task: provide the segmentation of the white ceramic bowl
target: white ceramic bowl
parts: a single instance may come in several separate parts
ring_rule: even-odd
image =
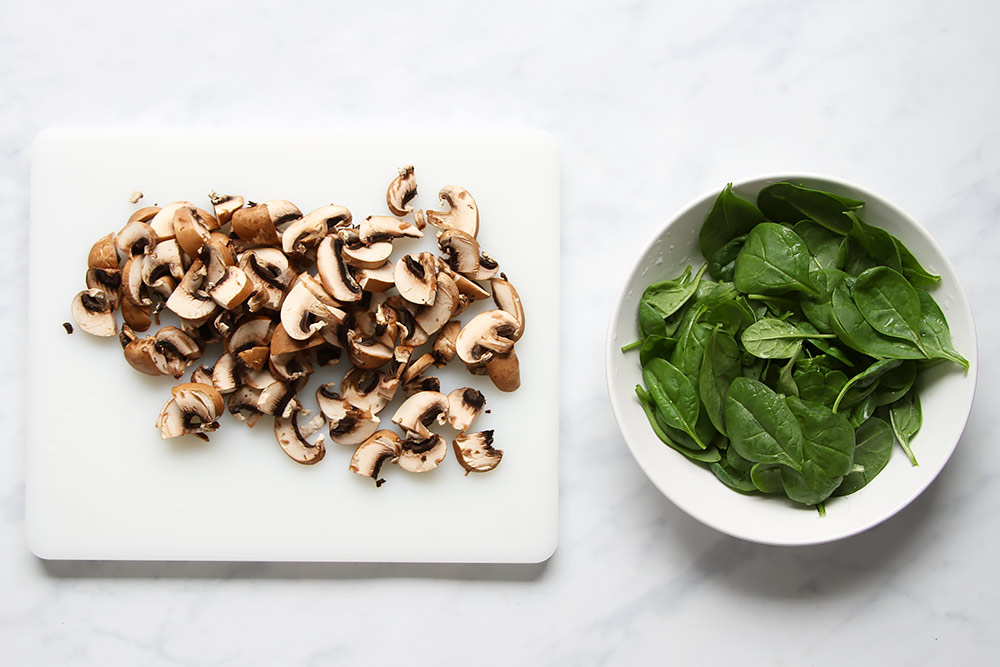
[[[645,286],[655,281],[677,276],[690,263],[695,269],[705,262],[698,248],[698,233],[719,192],[707,193],[672,217],[641,253],[623,287],[609,326],[606,355],[607,382],[612,406],[622,435],[641,468],[668,499],[697,520],[727,534],[755,542],[778,545],[803,545],[824,543],[857,534],[888,519],[915,499],[936,477],[950,457],[964,429],[972,405],[978,366],[974,323],[967,297],[950,262],[924,228],[895,206],[875,194],[847,182],[816,176],[789,174],[754,179],[734,184],[734,193],[753,202],[766,185],[787,180],[867,202],[861,213],[866,221],[881,227],[900,238],[927,269],[942,276],[942,281],[932,293],[948,319],[955,347],[972,364],[967,376],[954,364],[941,364],[920,374],[918,379],[924,424],[911,444],[920,466],[913,467],[896,444],[890,462],[873,482],[852,496],[828,499],[825,518],[813,510],[776,497],[742,495],[721,484],[710,471],[695,464],[662,443],[652,431],[633,390],[642,380],[637,351],[622,353],[620,347],[638,338],[636,311]]]

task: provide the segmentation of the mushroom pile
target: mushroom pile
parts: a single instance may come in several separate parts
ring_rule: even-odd
[[[140,373],[180,378],[199,360],[188,381],[174,387],[155,424],[164,439],[190,434],[207,441],[225,411],[252,428],[265,414],[273,417],[275,437],[286,455],[301,464],[315,464],[325,457],[324,427],[334,443],[355,447],[349,470],[383,483],[379,472],[387,460],[412,473],[433,470],[447,456],[447,439],[431,429],[444,425],[456,432],[451,447],[465,472],[488,472],[498,465],[504,452],[493,447],[493,431],[468,432],[486,403],[483,393],[467,386],[443,394],[440,381],[432,372],[457,359],[474,375],[487,375],[499,390],[510,393],[521,385],[515,345],[524,330],[524,311],[517,291],[478,242],[479,212],[471,193],[459,186],[446,186],[438,192],[445,211],[416,210],[410,205],[417,192],[414,168],[407,165],[391,182],[385,196],[390,215],[371,215],[357,223],[347,207],[331,204],[303,214],[295,204],[281,199],[255,203],[238,196],[209,195],[212,213],[186,201],[137,209],[117,234],[109,234],[94,243],[88,258],[85,289],[72,300],[72,315],[82,330],[97,336],[118,336],[129,364]],[[344,355],[351,366],[340,381],[323,384],[315,391],[319,411],[313,419],[298,395],[316,370],[337,364]],[[436,229],[438,252],[411,252],[392,259],[395,240],[422,238],[429,225]],[[400,433],[384,428],[379,414],[401,390],[406,397],[390,419]],[[460,317],[473,302],[492,298],[495,305],[462,323]],[[160,327],[162,315],[177,323]]]

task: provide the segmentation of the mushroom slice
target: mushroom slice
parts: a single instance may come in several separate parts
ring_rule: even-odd
[[[389,241],[396,238],[406,237],[411,238],[422,238],[423,232],[411,223],[389,216],[369,216],[360,223],[358,233],[360,241],[364,244],[369,245],[383,241]]]
[[[150,206],[148,207],[144,207],[137,210],[130,215],[127,222],[130,223],[134,221],[147,222],[153,218],[162,209],[157,206]]]
[[[310,212],[301,218],[291,223],[281,234],[281,246],[286,255],[293,257],[301,257],[311,248],[316,247],[327,235],[330,229],[342,224],[349,224],[352,218],[351,212],[345,207],[331,204]]]
[[[519,364],[516,352],[512,350],[506,353],[497,355],[485,363],[486,371],[496,387],[505,392],[512,392],[520,388]]]
[[[239,208],[232,213],[231,220],[232,231],[243,241],[250,244],[269,246],[277,246],[281,243],[276,226],[276,222],[272,215],[267,202],[253,206]]]
[[[427,428],[436,420],[439,425],[447,422],[449,405],[448,398],[440,392],[427,391],[414,394],[405,400],[397,409],[391,421],[404,429],[408,434],[421,439],[431,438],[431,433]]]
[[[177,201],[163,207],[149,220],[149,224],[153,230],[158,241],[173,239],[176,235],[173,226],[174,215],[180,210],[185,208],[190,209],[195,208],[192,203],[184,201]]]
[[[454,271],[463,274],[475,274],[480,268],[480,248],[477,241],[472,235],[457,229],[447,229],[438,234],[438,245],[443,255],[444,262]]]
[[[118,251],[125,257],[134,257],[146,254],[152,251],[158,241],[156,234],[148,223],[140,220],[130,220],[119,232],[115,238],[115,245]]]
[[[518,321],[518,327],[514,333],[514,341],[518,340],[523,334],[525,319],[522,303],[517,292],[511,283],[507,280],[506,275],[501,274],[501,278],[493,278],[490,282],[493,294],[493,298],[498,308],[511,314]]]
[[[375,269],[384,265],[391,255],[393,248],[392,243],[387,241],[377,242],[370,245],[358,244],[353,246],[345,239],[343,251],[344,262],[350,266],[362,269]]]
[[[240,306],[250,297],[254,290],[253,285],[245,272],[237,266],[227,266],[222,277],[209,288],[208,292],[211,297],[218,305],[227,310],[232,310]]]
[[[344,399],[359,409],[366,410],[373,415],[377,414],[385,408],[393,398],[399,385],[399,378],[394,375],[380,371],[353,368],[345,374],[341,382],[340,392]],[[323,385],[328,388],[328,393],[333,391],[332,385]]]
[[[122,292],[125,300],[141,307],[149,307],[152,303],[148,289],[142,281],[142,269],[144,261],[143,256],[138,256],[133,258],[128,258],[122,268]]]
[[[240,362],[238,357],[235,356],[237,384],[242,385],[249,386],[256,389],[263,390],[276,383],[283,380],[274,375],[271,371],[269,367],[257,370],[247,367]]]
[[[121,300],[122,275],[120,269],[90,268],[86,274],[86,284],[89,289],[99,289],[103,291],[109,300],[111,309],[116,310]]]
[[[342,323],[347,314],[336,307],[336,303],[309,273],[301,273],[281,304],[281,322],[287,334],[292,338],[298,340],[305,340],[330,323]]]
[[[453,442],[453,448],[459,462],[466,471],[466,474],[473,472],[481,473],[490,471],[497,467],[503,457],[503,450],[493,448],[493,429],[466,435],[464,434],[458,436]]]
[[[376,338],[363,336],[351,329],[347,334],[348,344],[347,348],[349,359],[355,367],[367,370],[378,368],[393,358],[393,348]]]
[[[399,344],[412,348],[418,347],[428,341],[429,336],[417,323],[414,316],[416,306],[398,295],[394,295],[386,300],[385,305],[396,312],[396,322],[399,332]]]
[[[203,364],[201,364],[196,367],[191,376],[191,382],[212,386],[212,368],[207,367]]]
[[[151,290],[166,299],[170,296],[176,284],[174,281],[181,281],[185,275],[185,268],[180,245],[172,238],[157,244],[151,253],[143,257],[141,270],[142,282]]]
[[[437,277],[436,295],[432,305],[419,307],[414,317],[418,325],[428,334],[433,334],[440,330],[454,314],[458,306],[459,296],[459,291],[452,278],[446,274],[442,274]]]
[[[262,413],[288,419],[298,412],[307,413],[295,397],[296,387],[289,383],[276,381],[263,388],[258,400],[258,408]]]
[[[355,406],[332,390],[333,384],[319,386],[316,394],[318,403],[323,414],[330,422],[330,437],[333,441],[343,445],[358,445],[367,439],[377,430],[381,420],[369,411]]]
[[[321,433],[312,444],[303,435],[298,422],[299,414],[303,412],[302,407],[295,406],[287,417],[275,416],[274,430],[277,441],[287,455],[292,459],[300,464],[311,465],[319,462],[325,455],[324,437]]]
[[[137,306],[127,299],[122,299],[120,304],[124,322],[136,331],[145,331],[151,326],[150,308],[147,306]]]
[[[448,185],[439,191],[440,202],[449,206],[450,210],[443,212],[430,210],[426,211],[426,221],[440,229],[457,229],[465,232],[474,238],[478,235],[479,217],[478,210],[475,200],[469,192],[460,186]]]
[[[352,456],[349,467],[352,472],[374,479],[377,487],[382,485],[386,481],[378,478],[382,465],[387,461],[395,461],[401,450],[402,441],[395,432],[387,430],[379,430],[374,433],[357,448]]]
[[[403,383],[403,388],[404,394],[408,397],[421,392],[440,392],[441,388],[441,384],[438,377],[426,375],[422,375],[415,378],[409,382]]]
[[[293,381],[308,377],[314,372],[308,353],[309,352],[296,352],[280,355],[270,355],[268,358],[268,366],[272,375],[277,378],[287,381]]]
[[[342,239],[334,235],[328,235],[322,240],[317,251],[317,266],[318,274],[326,291],[335,299],[343,303],[357,302],[362,298],[363,292],[345,261],[343,256],[344,244]]]
[[[74,319],[84,331],[93,335],[105,337],[116,335],[117,329],[115,317],[111,306],[111,302],[103,290],[93,288],[78,293],[73,299],[71,309]]]
[[[359,285],[364,291],[377,293],[386,291],[394,286],[395,282],[394,276],[395,272],[394,266],[391,262],[387,261],[377,268],[364,268],[357,271],[356,275],[356,279]]]
[[[439,272],[448,273],[455,282],[461,294],[466,296],[473,301],[490,298],[490,293],[473,280],[459,273],[453,271],[450,266],[442,260],[438,262]]]
[[[456,355],[456,351],[455,346],[458,335],[461,329],[461,322],[457,320],[452,320],[442,327],[433,345],[432,352],[434,363],[437,367],[443,367],[452,361]]]
[[[270,355],[277,356],[297,352],[327,344],[327,341],[319,334],[315,334],[304,340],[297,340],[290,337],[285,330],[283,325],[279,322],[274,328],[270,338]],[[269,321],[269,318],[263,318]]]
[[[420,305],[433,305],[436,296],[437,284],[436,264],[433,254],[424,252],[417,254],[407,254],[400,258],[395,265],[394,276],[394,282],[401,296],[408,301]]]
[[[215,389],[223,394],[233,393],[237,388],[239,384],[236,377],[236,373],[237,359],[234,355],[227,352],[220,356],[213,367],[212,374],[212,384]]]
[[[222,396],[211,386],[198,383],[185,383],[172,388],[171,397],[163,407],[155,426],[160,429],[161,439],[168,439],[187,434],[195,435],[207,441],[208,437],[206,434],[216,430],[219,426],[217,419],[224,410],[224,402]]]
[[[88,269],[102,269],[116,271],[119,269],[118,258],[114,241],[114,235],[111,232],[94,243],[88,255]]]
[[[402,217],[414,210],[408,204],[417,194],[417,186],[413,165],[406,165],[398,170],[398,174],[389,185],[386,196],[387,205],[392,215]]]
[[[165,374],[166,360],[156,348],[156,340],[152,337],[140,338],[134,338],[126,343],[124,347],[124,355],[128,363],[135,369],[145,374],[156,376]]]
[[[236,355],[246,350],[263,346],[269,348],[275,326],[270,317],[254,316],[243,320],[226,339],[224,345],[225,351]]]
[[[409,383],[421,375],[428,368],[434,363],[434,358],[431,353],[426,353],[412,362],[401,375],[402,382]]]
[[[252,313],[262,309],[278,310],[294,275],[290,272],[288,259],[280,250],[273,248],[255,248],[240,254],[238,265],[246,274],[253,286],[254,292],[248,301],[248,307]]]
[[[193,210],[189,208],[181,208],[176,211],[173,220],[173,227],[176,240],[184,252],[191,258],[198,257],[202,246],[210,239],[211,233],[209,228],[195,216]]]
[[[441,435],[431,434],[427,438],[419,439],[406,439],[401,443],[400,452],[397,463],[401,468],[413,473],[422,473],[435,469],[444,459],[447,452],[447,442]]]
[[[454,390],[448,394],[449,408],[449,424],[455,429],[464,434],[481,412],[485,404],[485,396],[479,391],[470,387],[463,387]]]
[[[200,260],[196,260],[184,275],[177,288],[173,290],[166,302],[166,307],[179,316],[187,320],[198,321],[205,320],[213,314],[218,307],[216,303],[202,288],[207,271]]]
[[[223,195],[213,192],[209,194],[209,199],[213,206],[213,210],[220,225],[224,225],[231,221],[233,213],[243,207],[245,202],[243,196]]]
[[[177,327],[167,326],[158,331],[153,338],[155,342],[155,349],[161,355],[153,360],[159,364],[161,372],[179,378],[191,363],[202,356],[202,350],[195,339],[187,333]]]
[[[499,265],[495,259],[483,252],[479,254],[479,263],[477,268],[472,277],[477,280],[487,280],[495,276],[499,269]]]
[[[269,215],[273,225],[277,228],[281,228],[303,217],[301,210],[293,203],[287,200],[268,200],[260,204],[267,209]]]
[[[475,364],[488,361],[496,354],[502,354],[510,351],[515,343],[513,337],[518,328],[518,322],[511,314],[499,309],[481,313],[470,320],[460,332],[456,340],[456,354],[465,364]]]
[[[227,403],[229,412],[238,420],[246,422],[247,426],[252,428],[257,422],[263,414],[258,407],[261,390],[247,386],[242,386],[229,395]]]

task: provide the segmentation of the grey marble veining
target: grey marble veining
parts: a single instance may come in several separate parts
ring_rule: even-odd
[[[998,400],[997,355],[989,333],[1000,324],[994,274],[1000,249],[1000,41],[1000,7],[994,2],[669,2],[196,3],[45,3],[11,0],[0,4],[0,273],[0,329],[8,352],[0,361],[0,418],[7,434],[0,455],[0,649],[5,664],[130,664],[203,665],[374,663],[607,665],[702,662],[772,665],[907,664],[981,664],[997,651],[1000,590],[992,578],[1000,548],[995,526],[1000,460],[992,420]],[[32,363],[23,357],[29,168],[29,145],[49,125],[350,127],[394,124],[421,126],[535,126],[552,133],[561,146],[563,183],[561,544],[551,561],[530,567],[221,563],[42,563],[24,545],[24,378]],[[672,211],[705,192],[762,173],[799,170],[844,177],[885,195],[927,226],[954,264],[970,297],[981,339],[977,404],[954,457],[935,483],[901,514],[863,535],[825,546],[789,549],[746,544],[702,526],[665,500],[644,477],[619,436],[605,395],[603,348],[608,316],[632,259]]]

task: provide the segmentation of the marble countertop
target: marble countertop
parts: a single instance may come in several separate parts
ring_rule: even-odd
[[[1000,41],[1000,9],[995,2],[652,2],[212,3],[47,3],[7,0],[0,7],[0,216],[7,237],[0,247],[0,327],[9,352],[0,363],[0,418],[8,434],[0,453],[0,634],[4,664],[195,665],[298,664],[539,664],[606,665],[706,662],[771,665],[908,664],[981,664],[999,648],[1000,588],[991,579],[1000,551],[994,513],[1000,502],[1000,459],[987,406],[998,404],[997,353],[989,343],[998,319],[998,293],[990,278],[1000,252]],[[33,361],[17,353],[25,344],[29,146],[39,130],[55,125],[343,128],[402,124],[424,127],[537,127],[555,136],[562,155],[561,545],[549,561],[533,566],[470,565],[44,562],[27,552],[24,536],[24,378]],[[800,549],[760,546],[724,536],[688,518],[648,483],[619,436],[606,396],[602,356],[607,318],[632,259],[673,210],[715,187],[766,172],[821,172],[860,183],[892,200],[927,227],[954,263],[972,303],[982,346],[977,401],[956,454],[935,483],[908,509],[867,533],[837,543]]]

